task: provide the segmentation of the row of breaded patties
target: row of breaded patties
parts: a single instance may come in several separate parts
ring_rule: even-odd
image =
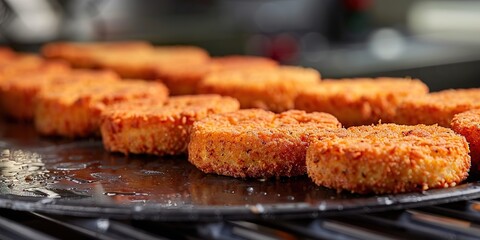
[[[322,112],[332,114],[344,125],[351,128],[336,131],[319,131],[326,126],[317,126],[316,137],[322,141],[309,139],[305,136],[291,140],[291,131],[281,131],[282,127],[274,126],[277,138],[290,139],[289,143],[303,147],[301,151],[291,146],[291,155],[286,154],[282,147],[276,147],[277,151],[265,151],[261,155],[248,147],[261,135],[268,139],[272,138],[272,129],[262,128],[265,132],[260,134],[252,132],[251,128],[243,132],[237,128],[238,123],[229,127],[226,133],[220,133],[212,127],[197,127],[209,119],[195,124],[189,151],[189,160],[203,171],[238,177],[251,177],[292,176],[294,171],[285,171],[281,169],[306,167],[298,163],[305,163],[308,174],[318,185],[360,193],[393,193],[415,191],[453,186],[466,179],[472,163],[476,172],[479,164],[478,147],[474,134],[480,132],[479,120],[473,121],[474,127],[453,127],[455,132],[450,129],[453,116],[468,110],[478,108],[480,89],[460,89],[429,93],[427,85],[416,79],[389,78],[324,80],[300,83],[296,81],[296,87],[290,87],[290,95],[287,95],[276,86],[283,85],[288,81],[269,81],[276,78],[259,71],[247,70],[211,73],[200,85],[200,92],[216,93],[235,97],[240,100],[242,108],[258,107],[278,112],[293,109],[304,110],[309,113]],[[375,126],[365,127],[358,125],[372,125],[380,122],[404,124],[410,125],[380,124]],[[280,104],[279,98],[292,104]],[[302,161],[298,161],[301,157],[304,152],[308,152]],[[302,123],[296,123],[296,129],[301,129]],[[234,141],[244,141],[243,145]],[[467,117],[458,115],[462,120]],[[365,136],[372,136],[371,141]],[[259,124],[254,121],[248,124]]]
[[[102,114],[101,132],[105,148],[110,151],[126,153],[165,155],[176,155],[186,153],[188,143],[190,138],[190,134],[193,123],[210,115],[218,113],[231,112],[239,109],[239,104],[237,100],[229,97],[222,97],[218,95],[191,95],[187,96],[181,96],[171,97],[165,101],[160,101],[150,98],[143,99],[115,104]]]
[[[197,86],[208,73],[232,69],[269,69],[278,67],[277,62],[267,58],[250,56],[238,56],[210,57],[207,51],[201,48],[193,46],[164,46],[156,47],[146,42],[138,41],[136,42],[83,43],[61,42],[46,44],[42,49],[43,56],[50,59],[60,59],[69,62],[72,66],[80,68],[103,69],[108,69],[113,71],[123,78],[133,78],[153,80],[161,80],[169,89],[171,95],[185,95],[197,93]]]
[[[219,95],[196,95],[172,97],[168,97],[168,90],[163,83],[156,81],[148,81],[133,79],[121,79],[116,72],[105,70],[73,69],[67,64],[31,56],[27,59],[32,58],[41,62],[41,67],[24,67],[32,65],[29,60],[26,64],[22,61],[7,61],[7,54],[0,61],[4,60],[9,63],[4,66],[0,66],[0,73],[9,73],[19,68],[24,70],[10,75],[3,74],[0,83],[0,101],[3,113],[13,119],[25,121],[33,121],[36,129],[41,134],[47,136],[57,136],[73,138],[102,136],[105,148],[110,151],[139,154],[173,155],[184,154],[186,150],[192,123],[211,114],[239,110],[239,104],[237,100],[230,97],[223,97]],[[16,54],[5,49],[6,53]]]
[[[189,161],[203,172],[245,178],[249,177],[260,178],[303,175],[307,173],[314,182],[321,186],[358,193],[399,193],[455,186],[467,178],[471,163],[468,144],[464,137],[447,128],[435,125],[418,125],[412,126],[392,124],[383,124],[343,128],[336,118],[330,114],[317,112],[309,113],[297,110],[291,110],[279,114],[259,109],[247,109],[234,112],[213,115],[194,123],[188,148]]]
[[[159,80],[168,87],[171,95],[194,94],[217,94],[233,97],[239,100],[242,108],[260,108],[276,112],[298,109],[333,113],[345,125],[349,126],[375,123],[379,121],[392,122],[397,105],[404,97],[424,95],[429,89],[419,80],[385,78],[375,79],[346,79],[334,81],[321,81],[320,73],[315,69],[289,66],[279,66],[277,62],[266,58],[245,56],[210,57],[205,50],[192,46],[169,46],[155,47],[146,42],[88,43],[70,43],[64,42],[47,44],[42,52],[47,58],[62,59],[78,67],[110,69],[125,78],[137,78]]]
[[[210,57],[206,50],[193,46],[154,46],[147,42],[131,42],[83,43],[62,42],[46,44],[41,51],[45,57],[64,60],[77,67],[110,69],[125,78],[153,79],[161,81],[168,87],[171,95],[206,93],[226,95],[239,99],[242,108],[258,107],[276,112],[280,112],[292,109],[300,109],[308,111],[323,111],[332,113],[346,126],[371,124],[380,121],[407,124],[438,124],[448,127],[454,114],[473,108],[478,108],[476,97],[478,90],[452,90],[429,94],[427,86],[417,79],[393,78],[361,79],[340,79],[332,81],[320,81],[320,73],[313,69],[298,67],[285,67],[270,59],[260,57],[240,56]],[[417,111],[427,112],[424,114],[412,114]]]
[[[275,62],[264,58],[240,56],[216,58],[189,57],[196,48],[171,47],[167,50],[139,42],[135,43],[76,44],[50,45],[44,48],[44,52],[55,52],[48,57],[63,59],[79,67],[110,69],[117,73],[104,70],[56,70],[19,75],[17,80],[0,81],[1,99],[4,111],[11,116],[26,119],[33,118],[38,131],[43,134],[76,137],[92,136],[101,133],[105,148],[109,151],[163,155],[188,154],[189,161],[204,172],[237,177],[263,177],[309,175],[318,185],[355,192],[395,193],[453,186],[466,179],[470,165],[469,149],[465,138],[446,128],[438,126],[380,124],[376,126],[341,128],[341,126],[367,125],[379,122],[396,122],[400,119],[415,119],[398,114],[408,101],[432,97],[439,93],[429,94],[426,85],[415,79],[387,78],[369,79],[321,80],[318,71],[302,67],[280,66]],[[141,78],[164,77],[158,81],[145,81],[121,79],[118,74],[128,77],[149,71],[155,74]],[[451,120],[452,116],[439,110],[426,111],[439,123],[447,116]],[[221,94],[207,95],[168,97],[168,90],[179,94],[188,93]],[[16,113],[15,102],[31,106],[26,112]],[[477,100],[456,89],[457,99],[464,98],[472,103]],[[100,61],[120,64],[113,67]],[[241,107],[263,109],[237,110]],[[476,130],[467,129],[469,135]],[[129,58],[123,62],[119,57]],[[96,63],[91,59],[102,59]],[[291,110],[298,108],[306,111]]]

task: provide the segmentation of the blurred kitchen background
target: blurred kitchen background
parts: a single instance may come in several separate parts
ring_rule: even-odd
[[[156,44],[192,44],[205,48],[214,56],[233,54],[246,54],[270,57],[286,64],[307,66],[320,70],[324,78],[391,76],[421,78],[433,91],[448,88],[480,87],[480,1],[472,0],[400,0],[203,0],[0,0],[0,43],[22,51],[36,51],[45,42],[63,40],[82,41],[146,40]]]

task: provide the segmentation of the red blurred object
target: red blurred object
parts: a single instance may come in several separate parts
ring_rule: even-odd
[[[371,6],[373,1],[371,0],[344,0],[344,5],[348,11],[362,11],[370,7]]]
[[[273,37],[270,47],[267,51],[267,56],[273,59],[283,63],[290,62],[296,59],[298,55],[299,48],[298,41],[293,35],[289,34],[283,34]]]

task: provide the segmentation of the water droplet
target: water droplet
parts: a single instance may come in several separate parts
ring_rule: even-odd
[[[267,194],[267,192],[260,192],[260,195],[266,196]]]
[[[74,183],[79,184],[86,184],[96,182],[95,180],[90,180],[78,178],[67,176],[66,175],[65,179]]]
[[[104,192],[103,194],[109,196],[140,196],[146,196],[150,195],[148,193],[138,192],[121,192],[112,191],[108,192]]]
[[[88,165],[84,163],[66,162],[62,162],[64,163],[60,163],[53,166],[53,169],[61,171],[71,171],[85,169],[87,166]]]
[[[23,190],[29,192],[30,192],[41,195],[45,196],[49,198],[60,198],[60,195],[52,191],[45,188],[27,188]]]
[[[142,169],[144,170],[140,170],[140,173],[146,175],[163,175],[164,173],[164,172],[152,170],[148,170]]]
[[[290,195],[286,197],[287,199],[287,200],[291,201],[295,200],[295,197]]]
[[[40,170],[40,167],[36,166],[30,166],[25,170],[30,171],[35,171]]]
[[[95,178],[104,180],[113,181],[119,180],[121,177],[122,176],[110,173],[103,172],[100,172],[96,173],[91,173],[90,175]]]
[[[252,187],[247,187],[246,189],[247,193],[252,194],[254,192],[254,188]]]

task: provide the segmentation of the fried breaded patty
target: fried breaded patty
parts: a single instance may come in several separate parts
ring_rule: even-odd
[[[226,55],[228,56],[217,57],[211,58],[211,62],[214,67],[214,71],[232,70],[241,69],[269,69],[278,67],[278,62],[269,58],[263,57],[243,55]]]
[[[186,152],[192,126],[194,122],[204,118],[211,114],[229,112],[234,111],[239,109],[239,104],[237,100],[229,97],[222,97],[218,95],[187,95],[185,96],[171,97],[164,103],[148,99],[126,102],[118,104],[105,111],[102,115],[101,126],[101,130],[104,146],[107,150],[116,152],[141,154],[174,155],[182,154]]]
[[[155,79],[159,76],[157,72],[157,65],[160,66],[173,64],[177,65],[194,64],[209,61],[209,56],[208,52],[201,48],[193,46],[165,46],[155,47],[146,42],[138,41],[132,41],[130,42],[111,42],[75,43],[63,42],[47,44],[42,49],[43,55],[47,57],[64,59],[72,63],[75,67],[109,69],[116,72],[123,78]]]
[[[339,190],[345,190],[357,193],[375,193],[379,194],[421,191],[433,188],[439,188],[452,187],[466,179],[471,163],[468,144],[464,137],[455,133],[450,129],[434,125],[427,126],[423,125],[410,126],[391,124],[381,124],[374,126],[364,126],[352,127],[314,138],[313,142],[307,150],[306,164],[309,177],[318,185]]]
[[[71,74],[70,68],[67,65],[51,63],[50,64],[46,64],[41,68],[35,70],[20,72],[14,76],[6,77],[0,82],[0,103],[2,112],[8,116],[17,120],[32,120],[33,116],[35,102],[33,102],[38,92],[49,85],[58,83],[58,82],[64,80],[66,75]]]
[[[344,126],[365,125],[376,123],[380,120],[384,122],[392,121],[396,108],[403,99],[409,96],[420,96],[428,93],[428,87],[419,80],[415,79],[393,78],[360,78],[354,79],[325,80],[313,87],[302,88],[295,101],[295,108],[309,112],[316,111],[326,112],[335,116]]]
[[[14,59],[17,54],[11,49],[7,47],[0,47],[0,65],[6,63],[10,62]]]
[[[470,153],[472,160],[472,168],[476,171],[480,171],[480,109],[475,109],[454,115],[451,124],[451,128],[456,132],[464,136],[469,144],[470,149]]]
[[[124,41],[122,42],[85,42],[81,43],[77,42],[59,42],[49,43],[43,46],[41,50],[43,56],[50,58],[61,59],[67,61],[75,67],[84,68],[99,68],[99,60],[106,55],[107,58],[111,54],[125,53],[123,54],[133,53],[137,54],[152,51],[153,47],[148,42],[138,41]]]
[[[214,57],[207,61],[199,62],[201,61],[170,61],[163,64],[157,64],[157,70],[158,78],[162,80],[168,87],[172,95],[178,95],[193,94],[197,92],[197,86],[207,74],[218,71],[242,69],[270,69],[278,67],[278,63],[276,61],[262,57],[249,56],[231,55],[233,56]]]
[[[100,116],[103,110],[108,106],[115,103],[125,101],[142,98],[155,98],[159,101],[167,99],[168,91],[164,85],[160,83],[137,80],[98,79],[87,78],[83,80],[52,86],[38,94],[34,117],[35,126],[38,132],[45,135],[56,135],[70,137],[82,137],[99,134]]]
[[[340,123],[332,115],[324,113],[307,113],[303,111],[291,110],[279,114],[259,109],[248,109],[224,114],[216,114],[194,123],[188,150],[188,158],[191,163],[204,172],[243,178],[250,177],[257,178],[277,176],[292,176],[301,175],[306,173],[305,159],[306,149],[309,143],[309,136],[318,133],[323,129],[340,127]]]
[[[185,63],[171,62],[163,64],[156,65],[156,74],[161,81],[167,86],[172,96],[173,95],[184,95],[195,94],[198,84],[213,68],[212,64],[208,61],[203,63]]]
[[[193,46],[163,46],[154,48],[150,51],[140,52],[128,52],[124,51],[116,53],[111,51],[108,55],[103,55],[98,61],[101,68],[110,69],[116,72],[124,78],[132,78],[151,79],[166,78],[169,76],[161,69],[169,69],[170,66],[177,66],[187,70],[189,65],[195,65],[204,63],[208,61],[210,57],[207,51],[201,48]],[[166,80],[167,87],[171,87]],[[174,87],[171,91],[171,92],[175,92]]]
[[[404,100],[398,107],[395,118],[395,122],[401,124],[407,124],[411,125],[418,124],[437,124],[445,127],[449,127],[453,116],[458,113],[473,109],[480,108],[480,88],[473,88],[471,89],[451,89],[432,93],[419,97],[411,97]]]
[[[17,54],[12,58],[5,61],[0,61],[0,81],[11,77],[15,77],[16,75],[23,74],[27,72],[36,72],[52,65],[64,65],[61,67],[66,67],[65,63],[57,61],[47,61],[43,59],[36,55],[30,54]]]
[[[210,74],[199,84],[198,91],[201,93],[214,93],[237,98],[240,102],[242,108],[260,108],[276,112],[281,112],[294,108],[294,101],[300,88],[309,88],[321,81],[319,72],[313,69],[299,67],[283,66],[278,68],[266,69],[249,69],[229,70],[214,72]]]

